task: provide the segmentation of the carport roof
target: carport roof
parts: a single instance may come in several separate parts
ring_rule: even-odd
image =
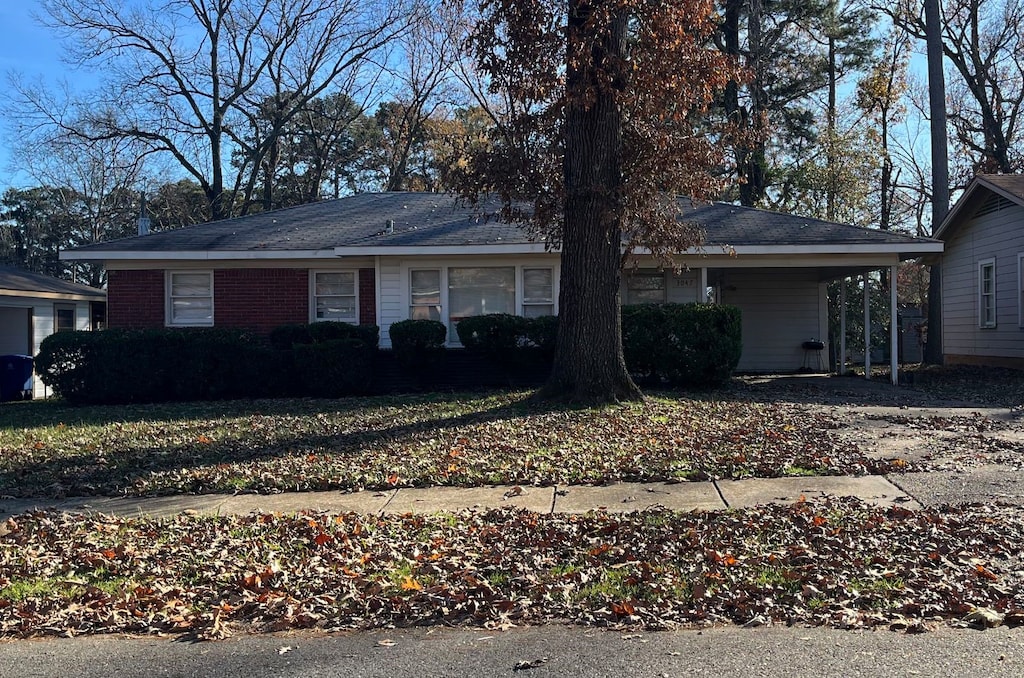
[[[106,295],[105,291],[87,286],[9,266],[0,265],[0,295],[27,296],[55,296],[72,297],[99,300],[105,299]]]

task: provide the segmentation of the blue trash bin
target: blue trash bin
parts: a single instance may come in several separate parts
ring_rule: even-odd
[[[18,400],[31,397],[32,387],[33,360],[30,355],[0,355],[0,401]]]

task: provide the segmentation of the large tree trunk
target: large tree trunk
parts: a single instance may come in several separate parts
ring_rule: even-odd
[[[566,113],[564,174],[566,191],[559,299],[559,326],[553,372],[539,397],[585,403],[639,399],[642,395],[628,373],[623,357],[620,307],[621,249],[622,245],[620,195],[622,184],[622,119],[612,90],[616,78],[602,82],[601,73],[618,68],[626,49],[626,17],[616,19],[607,34],[594,41],[589,59],[570,64],[567,70],[568,109]],[[581,9],[579,0],[569,0],[569,39],[583,29],[589,9]],[[590,87],[594,93],[593,98],[583,96]]]
[[[932,161],[932,231],[937,230],[948,213],[949,199],[949,183],[944,74],[942,60],[943,56],[939,4],[938,0],[925,0],[929,100],[930,106],[931,157]],[[924,353],[924,361],[929,364],[941,364],[943,360],[941,316],[941,270],[939,264],[933,264],[930,268],[927,340]]]

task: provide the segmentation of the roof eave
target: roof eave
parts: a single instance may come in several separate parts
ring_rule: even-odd
[[[85,261],[167,260],[198,261],[277,260],[332,258],[336,256],[333,249],[309,250],[270,250],[261,249],[257,250],[87,250],[83,251],[73,250],[60,252],[60,260]]]

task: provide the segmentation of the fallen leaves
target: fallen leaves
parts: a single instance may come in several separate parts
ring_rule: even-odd
[[[565,620],[572,623],[654,630],[674,625],[804,623],[850,628],[881,626],[915,633],[939,622],[1018,625],[1024,622],[1024,571],[1018,555],[1024,537],[1024,513],[1020,509],[966,505],[918,511],[870,506],[853,499],[828,498],[730,511],[677,513],[656,509],[625,514],[545,515],[511,508],[433,515],[372,516],[307,512],[296,515],[184,516],[163,520],[42,512],[24,514],[6,522],[8,533],[0,537],[0,637],[101,633],[181,633],[216,639],[237,630],[381,628],[427,624],[468,625],[491,628]]]
[[[811,474],[830,475],[888,471],[888,465],[865,458],[855,445],[844,442],[835,432],[841,426],[835,417],[801,405],[704,399],[676,395],[650,398],[642,403],[590,409],[548,408],[530,401],[526,392],[485,395],[468,394],[332,400],[189,403],[110,408],[69,408],[53,403],[28,403],[18,408],[22,419],[4,427],[0,409],[0,495],[33,496],[145,495],[380,489],[429,485],[468,486],[499,484],[522,487],[634,481],[676,481]]]

